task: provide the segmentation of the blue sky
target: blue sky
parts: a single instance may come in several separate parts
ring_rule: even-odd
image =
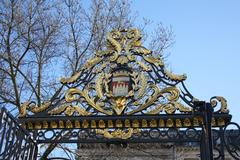
[[[160,22],[167,26],[171,25],[176,36],[176,44],[170,49],[171,53],[167,61],[171,70],[176,73],[186,73],[188,77],[186,84],[193,95],[199,99],[208,101],[211,97],[216,95],[223,96],[227,99],[230,112],[233,116],[233,121],[240,123],[240,70],[240,8],[240,1],[234,0],[213,0],[209,1],[205,0],[198,1],[188,0],[176,1],[170,0],[166,1],[160,0],[132,0],[132,9],[138,12],[139,17],[145,17],[151,20],[155,23]],[[152,27],[148,27],[149,31],[153,29]]]

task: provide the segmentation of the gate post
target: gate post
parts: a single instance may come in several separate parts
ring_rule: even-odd
[[[202,134],[200,145],[200,150],[201,160],[213,160],[213,146],[211,124],[213,109],[210,103],[207,103],[203,101],[198,101],[200,102],[196,102],[196,104],[199,108],[200,114],[201,114],[203,119]]]

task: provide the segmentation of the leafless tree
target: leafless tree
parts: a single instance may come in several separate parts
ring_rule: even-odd
[[[24,1],[18,0],[20,1],[1,1],[0,4],[0,42],[1,40],[0,49],[1,76],[1,88],[0,99],[1,103],[7,104],[7,107],[12,106],[19,109],[22,102],[32,99],[36,101],[39,105],[51,95],[54,90],[56,85],[49,75],[49,67],[55,58],[61,57],[58,51],[59,41],[58,39],[60,26],[59,23],[60,20],[54,11],[54,4],[43,1],[31,1],[33,0]]]
[[[143,31],[149,24],[147,20],[140,24],[136,21],[137,15],[130,10],[131,3],[127,0],[93,0],[89,1],[69,0],[54,1],[32,0],[4,0],[0,2],[0,105],[5,107],[13,113],[18,114],[21,104],[26,101],[36,101],[37,106],[48,100],[53,100],[62,94],[62,87],[58,80],[61,75],[72,75],[80,69],[85,60],[91,56],[97,51],[104,49],[106,33],[113,29],[129,28],[133,26],[139,26]],[[154,52],[162,55],[166,49],[172,45],[174,41],[174,34],[170,28],[159,25],[153,34],[145,33],[151,39],[149,45]],[[44,155],[46,158],[56,145],[51,144]]]

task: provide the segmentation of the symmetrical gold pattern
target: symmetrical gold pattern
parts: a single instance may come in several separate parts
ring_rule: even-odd
[[[177,127],[175,128],[186,127],[201,127],[203,123],[203,119],[199,116],[194,116],[196,117],[188,118],[178,118],[156,119],[141,119],[143,120],[136,119],[132,120],[128,119],[122,120],[111,120],[105,121],[101,119],[99,120],[76,120],[72,121],[68,120],[61,120],[57,121],[57,120],[49,122],[47,121],[39,121],[29,122],[27,121],[22,124],[26,129],[33,129],[62,128],[72,128],[93,129],[98,129],[103,130],[105,129],[113,131],[117,128],[119,130],[126,132],[125,128],[141,129],[148,128],[163,128],[167,127],[168,128],[172,128]],[[212,125],[213,127],[218,126],[224,126],[229,120],[223,117],[215,118],[216,117],[212,118]]]
[[[132,115],[142,115],[151,116],[163,113],[169,114],[182,113],[192,113],[192,108],[194,99],[185,89],[183,82],[187,78],[185,74],[181,75],[174,74],[166,69],[160,56],[156,56],[149,50],[142,45],[141,40],[142,37],[138,29],[125,29],[123,30],[113,30],[107,34],[107,39],[106,50],[96,52],[93,58],[89,59],[78,72],[68,78],[63,78],[59,81],[67,87],[65,94],[58,103],[50,102],[46,102],[42,104],[35,104],[31,102],[26,102],[21,106],[20,117],[27,117],[27,110],[33,113],[44,112],[49,115],[59,115],[88,117],[97,115],[101,116],[105,115],[110,116],[116,115],[118,116],[123,115],[127,116]],[[87,128],[96,129],[97,133],[102,135],[107,138],[117,138],[126,139],[140,132],[135,128],[144,127],[180,127],[201,126],[202,120],[198,117],[193,119],[189,118],[179,119],[173,119],[169,118],[165,119],[142,119],[94,120],[85,119],[80,121],[76,120],[41,122],[28,123],[24,124],[28,129],[37,128],[35,129],[48,128]],[[212,107],[217,107],[217,100],[222,104],[219,112],[224,113],[228,112],[226,100],[222,97],[213,97],[211,100]],[[223,125],[226,119],[213,119],[212,125]],[[182,84],[181,88],[177,84]],[[192,100],[187,100],[188,97]]]

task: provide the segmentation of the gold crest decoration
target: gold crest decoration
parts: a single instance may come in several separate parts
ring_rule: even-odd
[[[191,113],[195,98],[188,92],[183,82],[186,78],[186,74],[180,75],[173,74],[165,68],[164,63],[160,55],[156,55],[142,45],[141,40],[141,33],[136,29],[125,29],[123,30],[114,30],[108,33],[107,38],[106,50],[96,52],[93,58],[89,59],[76,74],[68,78],[62,78],[61,83],[68,87],[62,101],[58,103],[56,107],[50,107],[55,104],[48,102],[42,104],[42,106],[37,106],[28,102],[23,104],[20,116],[23,117],[27,116],[27,109],[34,113],[45,111],[49,115],[83,116],[106,115],[136,115],[143,114],[147,115],[183,113]],[[139,132],[130,128],[126,131],[121,130],[109,131],[106,129],[96,131],[100,134],[106,135],[108,137],[129,138],[133,134]],[[227,112],[227,106],[223,97],[216,97],[211,101],[214,108],[216,105],[216,101],[220,101],[222,105],[220,112]],[[171,126],[172,122],[170,120],[167,124]]]

